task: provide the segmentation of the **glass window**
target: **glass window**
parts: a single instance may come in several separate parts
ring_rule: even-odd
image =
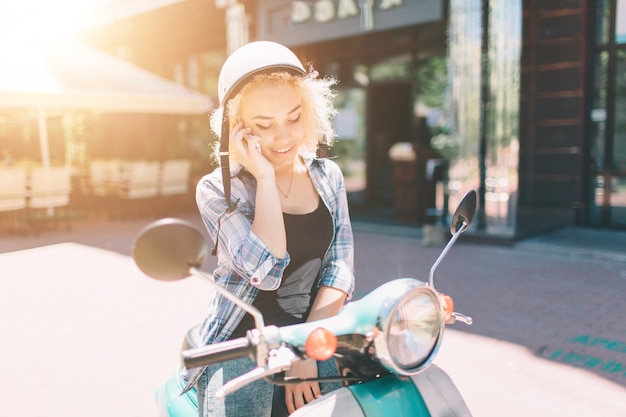
[[[594,72],[593,91],[593,103],[591,113],[591,131],[592,147],[591,152],[592,168],[596,170],[604,169],[605,151],[606,120],[607,116],[606,103],[607,82],[606,78],[607,70],[608,52],[600,52],[596,56]]]
[[[612,181],[610,198],[611,210],[611,223],[615,225],[626,226],[626,177],[614,177]]]
[[[334,120],[334,126],[337,136],[330,154],[338,156],[335,160],[341,168],[344,175],[346,189],[350,203],[357,205],[364,203],[364,194],[366,187],[365,128],[366,89],[362,88],[346,88],[338,90],[338,94],[334,101],[338,112]]]
[[[626,43],[626,0],[617,0],[616,20],[615,41],[617,43]],[[608,13],[608,7],[605,8],[607,15]]]
[[[626,226],[626,177],[622,174],[626,167],[626,0],[597,0],[596,5],[595,34],[597,47],[593,69],[592,102],[590,117],[591,126],[590,137],[590,153],[591,167],[589,183],[590,196],[589,203],[589,223],[607,226]]]
[[[589,199],[589,213],[588,213],[591,224],[602,224],[603,208],[605,204],[605,177],[600,175],[592,177],[590,181],[591,183]]]
[[[613,168],[618,169],[626,169],[626,50],[618,50],[616,56],[615,87],[615,116],[614,129],[613,152]]]
[[[372,65],[370,69],[370,75],[371,81],[382,81],[389,80],[406,79],[410,77],[411,56],[407,54],[404,54]]]
[[[609,39],[610,19],[610,0],[598,0],[596,3],[596,44],[601,45],[607,44]]]
[[[482,168],[485,173],[485,205],[482,209],[488,231],[506,236],[515,229],[518,186],[519,157],[520,75],[522,4],[520,0],[493,1],[489,3],[489,46],[487,68],[481,68],[482,2],[475,0],[454,0],[449,3],[449,41],[448,56],[449,71],[450,141],[456,142],[455,159],[451,161],[449,173],[450,207],[454,207],[456,198],[461,197],[463,189],[480,187]],[[489,82],[489,101],[485,115],[484,137],[481,131],[481,77]],[[477,162],[477,153],[483,139],[486,150],[484,161]]]

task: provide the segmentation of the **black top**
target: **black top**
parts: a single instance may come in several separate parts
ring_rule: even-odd
[[[316,210],[310,213],[299,215],[283,213],[287,240],[287,251],[292,259],[284,272],[280,287],[275,291],[260,291],[252,304],[263,313],[266,325],[271,324],[281,326],[305,322],[312,301],[317,289],[317,283],[321,267],[322,260],[331,243],[333,236],[333,225],[331,216],[325,205],[320,201]],[[254,328],[254,319],[247,313],[230,337],[233,338],[245,336],[246,331]]]

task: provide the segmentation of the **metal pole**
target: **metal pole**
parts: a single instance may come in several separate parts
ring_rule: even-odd
[[[249,42],[249,23],[245,12],[245,8],[243,4],[235,2],[226,9],[226,20],[227,42],[227,48],[229,54],[233,52],[240,47]]]
[[[490,7],[489,0],[482,0],[481,11],[481,78],[480,114],[479,151],[478,159],[479,169],[479,181],[478,196],[479,202],[477,214],[476,225],[478,230],[486,230],[485,198],[486,190],[486,166],[488,115],[490,107],[490,85],[489,80],[490,76],[489,65],[489,11]]]
[[[38,125],[40,144],[40,149],[42,165],[43,167],[48,168],[50,164],[49,141],[48,136],[46,115],[46,111],[44,107],[38,107]]]

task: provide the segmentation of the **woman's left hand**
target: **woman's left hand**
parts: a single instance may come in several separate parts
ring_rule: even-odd
[[[285,387],[285,403],[290,414],[302,407],[306,404],[321,396],[321,392],[318,382],[305,382],[297,384],[287,384]],[[313,359],[307,359],[295,362],[292,366],[286,373],[286,377],[311,378],[316,378],[318,375],[317,362]]]

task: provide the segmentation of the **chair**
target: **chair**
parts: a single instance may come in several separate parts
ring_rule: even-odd
[[[159,182],[159,201],[160,205],[159,209],[168,214],[173,210],[177,208],[177,204],[181,203],[182,198],[187,197],[190,187],[191,161],[186,159],[165,160],[161,165],[161,172]]]
[[[69,167],[61,166],[63,167],[42,167],[34,168],[31,174],[30,183],[29,197],[27,205],[29,209],[29,215],[32,225],[34,218],[34,214],[43,214],[42,218],[57,220],[60,218],[56,209],[63,208],[64,215],[68,232],[71,228],[69,208],[71,189],[71,171]],[[38,231],[37,226],[34,230]]]
[[[9,219],[17,221],[19,212],[26,212],[27,202],[27,174],[25,168],[0,168],[0,215]]]
[[[162,163],[159,184],[159,195],[163,196],[167,196],[185,194],[189,191],[189,186],[191,167],[191,161],[186,159],[177,159],[175,160],[167,160]]]
[[[93,196],[104,197],[111,194],[110,180],[117,171],[117,163],[112,161],[104,160],[94,160],[89,163],[89,178],[90,194]]]
[[[121,208],[130,210],[132,215],[136,215],[141,207],[141,202],[146,202],[158,196],[159,172],[160,167],[159,162],[142,162],[130,162],[125,164],[123,170],[123,181],[120,181],[118,185],[117,198],[123,202]]]
[[[126,164],[124,169],[126,182],[123,188],[122,197],[129,199],[138,199],[154,197],[158,196],[159,162],[131,162]]]
[[[89,192],[90,206],[92,210],[97,213],[109,210],[112,204],[115,190],[114,185],[114,179],[119,177],[120,165],[118,161],[112,160],[92,160],[89,164]]]

